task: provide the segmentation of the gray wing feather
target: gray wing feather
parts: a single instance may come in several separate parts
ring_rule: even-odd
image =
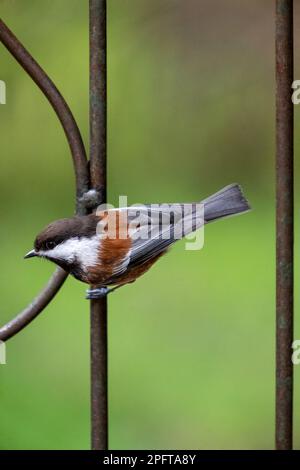
[[[126,210],[129,224],[134,223],[137,219],[140,225],[133,229],[132,240],[132,247],[128,256],[127,264],[124,259],[124,269],[128,269],[131,267],[142,264],[158,255],[167,249],[173,242],[198,229],[206,223],[222,218],[248,211],[250,207],[242,192],[241,187],[237,184],[231,184],[199,203],[181,204],[183,203],[155,205],[144,205],[118,209],[121,210]]]

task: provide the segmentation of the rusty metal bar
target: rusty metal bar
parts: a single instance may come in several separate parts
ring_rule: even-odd
[[[0,328],[0,340],[5,341],[9,339],[15,335],[19,332],[35,319],[45,308],[51,301],[62,286],[67,277],[67,273],[60,268],[58,268],[54,273],[50,279],[45,287],[32,302],[13,319],[6,324]]]
[[[107,64],[106,11],[106,0],[90,0],[89,4],[90,18],[90,166],[91,186],[100,196],[100,203],[106,202],[106,165],[107,143]],[[108,448],[108,403],[107,380],[107,299],[103,298],[98,300],[91,300],[91,315],[91,438],[92,450],[104,450]]]
[[[281,450],[292,449],[293,443],[293,367],[291,359],[291,347],[293,339],[293,248],[294,226],[293,189],[293,130],[294,124],[293,105],[291,99],[293,76],[293,0],[276,0],[276,7],[276,155],[276,200],[277,204],[276,213],[276,253],[277,259],[276,282],[276,449]]]
[[[56,113],[64,129],[70,148],[73,160],[76,178],[76,207],[78,215],[86,212],[84,195],[88,189],[89,181],[89,175],[86,154],[80,132],[73,116],[66,102],[51,80],[19,41],[0,18],[0,40],[39,87],[49,101]],[[66,279],[67,275],[64,271],[59,268],[55,272],[49,281],[47,285],[33,301],[33,302],[11,321],[5,325],[0,330],[0,339],[4,341],[10,338],[16,334],[33,320],[48,304],[56,294]]]

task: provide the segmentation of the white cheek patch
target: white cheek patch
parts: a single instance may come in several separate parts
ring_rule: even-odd
[[[71,238],[53,248],[53,249],[45,251],[41,251],[38,253],[42,256],[47,256],[54,259],[60,259],[72,264],[76,260],[78,260],[84,270],[87,267],[96,265],[99,261],[98,256],[98,251],[100,247],[100,242],[99,237],[96,235],[90,238],[85,237],[79,238],[77,237]]]

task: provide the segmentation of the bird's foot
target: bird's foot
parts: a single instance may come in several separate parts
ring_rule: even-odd
[[[90,300],[94,299],[98,299],[106,297],[110,291],[111,290],[106,287],[99,287],[101,288],[88,289],[86,292],[86,299]]]
[[[92,289],[88,289],[86,292],[86,299],[90,300],[94,299],[98,299],[106,297],[108,294],[114,291],[120,287],[122,286],[120,285],[118,285],[112,288],[102,287]]]

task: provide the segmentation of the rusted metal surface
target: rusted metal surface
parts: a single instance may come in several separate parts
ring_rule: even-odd
[[[99,202],[102,203],[106,202],[106,165],[107,143],[107,91],[106,66],[107,62],[106,45],[106,0],[90,0],[90,118],[90,164],[91,186],[100,195]],[[91,300],[91,415],[92,427],[91,431],[92,449],[97,450],[104,450],[108,448],[108,409],[107,376],[107,299]]]
[[[106,0],[90,0],[90,162],[91,186],[101,194],[101,202],[106,201],[106,159],[107,137],[107,127],[106,123],[107,117],[107,82],[106,78],[107,72],[106,45]]]
[[[276,225],[277,230],[276,241],[277,268],[276,283],[276,448],[280,450],[292,449],[293,431],[293,366],[291,360],[293,333],[293,244],[294,231],[293,222],[294,217],[293,210],[293,105],[291,99],[293,76],[293,0],[276,0],[276,171],[276,200],[277,204]]]
[[[67,104],[51,80],[14,35],[0,18],[0,40],[40,88],[51,104],[55,111],[63,127],[70,146],[76,177],[76,209],[78,214],[83,214],[86,212],[84,195],[88,189],[89,181],[89,175],[86,154],[79,129]],[[47,285],[33,301],[33,302],[11,321],[0,329],[0,339],[4,341],[10,338],[16,334],[33,320],[46,306],[51,301],[62,285],[68,275],[59,267],[49,281]]]

